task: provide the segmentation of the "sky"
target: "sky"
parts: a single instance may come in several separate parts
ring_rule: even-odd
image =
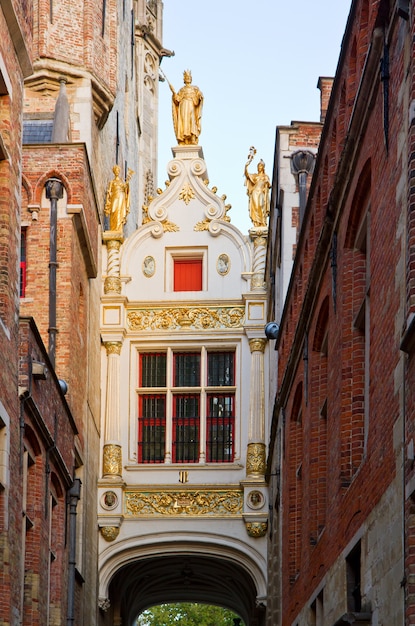
[[[183,71],[188,68],[192,71],[193,84],[198,86],[204,95],[201,133],[199,140],[207,167],[210,188],[216,185],[218,196],[227,195],[226,202],[233,206],[228,214],[233,224],[246,234],[251,226],[243,171],[251,145],[258,150],[249,170],[255,172],[259,158],[265,160],[266,170],[271,179],[272,174],[276,127],[296,121],[320,121],[320,93],[316,85],[320,76],[334,76],[350,6],[352,0],[295,0],[164,0],[163,46],[176,54],[172,57],[163,59],[161,68],[177,92],[183,84]],[[171,92],[165,81],[159,85],[159,121],[158,186],[164,188],[167,164],[172,158],[171,147],[177,144],[174,133],[171,112]]]

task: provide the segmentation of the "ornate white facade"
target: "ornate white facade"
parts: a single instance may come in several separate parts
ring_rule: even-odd
[[[268,345],[265,338],[266,302],[264,275],[267,228],[253,228],[247,238],[230,222],[229,205],[210,188],[201,146],[176,146],[173,150],[165,189],[143,207],[142,225],[124,241],[122,234],[105,231],[103,248],[104,267],[101,321],[102,353],[102,461],[98,515],[100,531],[100,597],[104,623],[129,623],[150,603],[183,600],[215,602],[238,612],[246,624],[262,625],[266,582],[266,544],[268,501],[265,479],[266,403],[267,358]],[[184,289],[177,275],[182,262],[191,264],[197,281]],[[178,374],[179,362],[198,370],[195,378],[185,373],[182,380]],[[145,373],[149,362],[162,371],[161,379]]]

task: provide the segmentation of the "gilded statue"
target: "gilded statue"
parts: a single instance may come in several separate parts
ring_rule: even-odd
[[[113,168],[114,178],[109,182],[106,195],[106,201],[104,210],[105,215],[109,216],[109,225],[111,231],[122,232],[123,226],[126,222],[130,206],[130,198],[129,181],[134,172],[129,168],[125,182],[120,177],[120,166],[116,164]]]
[[[192,84],[192,76],[190,71],[187,70],[183,72],[184,85],[176,94],[174,87],[168,83],[172,92],[172,105],[173,121],[176,138],[179,145],[197,145],[199,136],[201,131],[201,121],[203,102],[203,95],[199,88]]]
[[[248,167],[252,161],[256,152],[255,148],[251,147],[247,162],[244,171],[247,189],[247,194],[249,197],[249,209],[250,217],[254,227],[266,227],[270,208],[269,190],[271,186],[269,178],[265,171],[265,166],[264,161],[260,160],[257,167],[257,173],[252,174],[248,172]]]

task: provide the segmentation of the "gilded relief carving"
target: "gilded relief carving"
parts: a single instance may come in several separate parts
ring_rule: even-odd
[[[245,311],[243,307],[225,307],[221,308],[201,307],[178,307],[167,309],[145,309],[130,311],[127,316],[128,324],[130,329],[135,331],[144,330],[177,330],[181,328],[207,329],[230,328],[241,328],[243,323]]]
[[[249,536],[255,538],[259,538],[265,536],[265,535],[267,531],[267,522],[247,522],[246,524],[246,528]]]
[[[120,355],[121,353],[122,343],[117,341],[109,341],[111,342],[106,342],[104,343],[106,350],[107,356],[111,355],[112,354]]]
[[[188,205],[191,199],[195,198],[195,194],[192,188],[189,183],[186,183],[183,187],[179,195],[179,199],[184,201],[186,205]]]
[[[103,475],[112,475],[121,476],[122,472],[122,453],[121,446],[112,444],[104,445],[103,456]]]
[[[105,278],[104,285],[104,292],[106,295],[112,293],[116,294],[120,294],[122,289],[121,279],[119,277],[115,276],[108,276]]]
[[[208,230],[211,220],[207,218],[204,218],[206,219],[200,221],[195,224],[194,229],[195,232],[200,232]]]
[[[259,475],[264,476],[266,468],[265,451],[265,444],[261,443],[249,443],[247,449],[247,475]]]
[[[265,349],[266,341],[265,339],[259,338],[256,338],[249,340],[250,353],[257,351],[263,353]]]
[[[114,541],[117,537],[119,533],[119,527],[109,526],[104,526],[100,528],[102,536],[105,540],[109,542]]]
[[[243,508],[243,492],[238,490],[214,490],[210,491],[180,491],[156,492],[125,492],[125,516],[145,516],[152,515],[173,516],[178,515],[201,516],[241,515]]]

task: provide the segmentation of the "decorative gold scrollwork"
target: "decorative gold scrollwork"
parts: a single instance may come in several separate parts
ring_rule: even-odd
[[[179,307],[167,309],[136,309],[128,313],[127,318],[130,329],[134,331],[143,330],[171,330],[190,327],[198,330],[203,329],[234,328],[241,328],[243,323],[245,311],[243,307],[234,306],[236,307],[223,307],[219,308],[207,307]]]
[[[125,493],[125,515],[133,517],[153,515],[172,516],[178,515],[201,516],[218,516],[241,515],[243,508],[243,493],[239,490],[225,490],[191,491],[184,491],[148,492],[129,491]]]

